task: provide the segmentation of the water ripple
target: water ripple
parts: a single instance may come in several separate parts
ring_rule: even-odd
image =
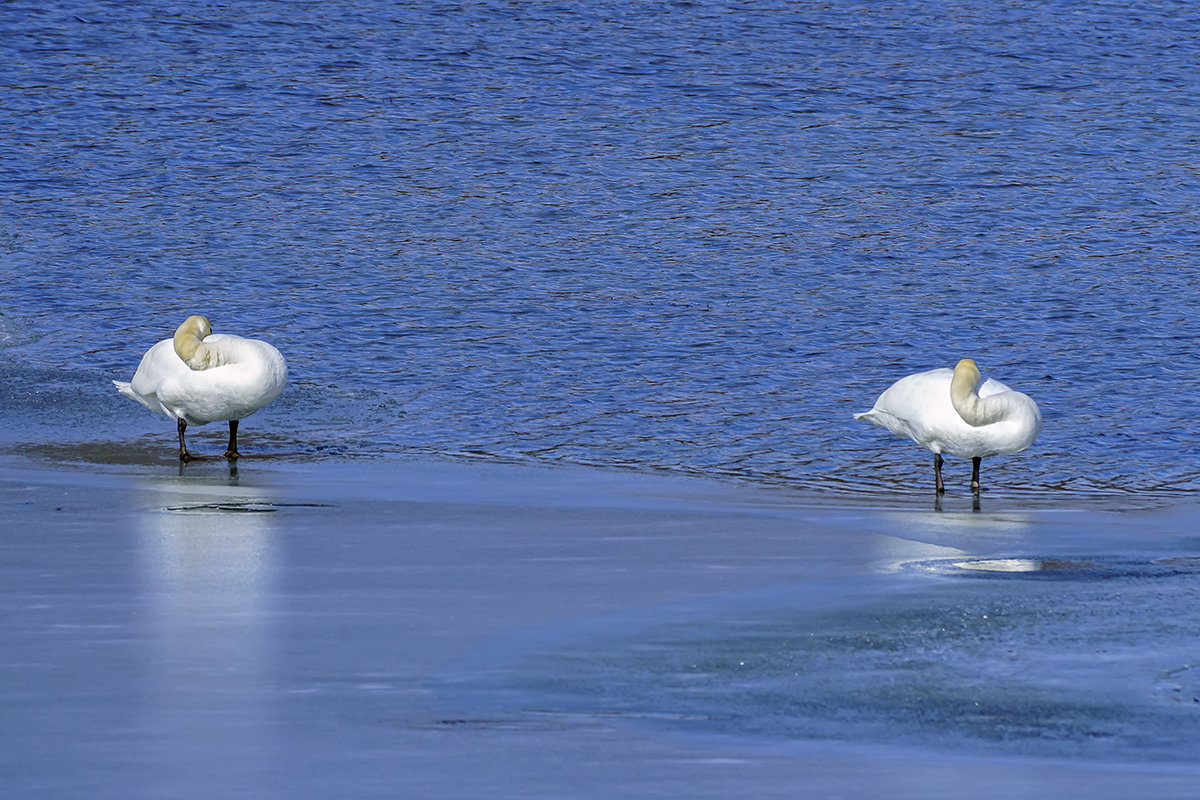
[[[3,11],[8,135],[0,149],[0,254],[6,266],[0,305],[19,337],[2,335],[4,375],[65,386],[56,417],[104,415],[78,427],[106,436],[141,432],[133,410],[92,398],[189,313],[207,312],[218,329],[271,338],[288,356],[295,381],[271,423],[300,441],[337,443],[355,453],[450,454],[695,472],[826,487],[909,489],[929,483],[927,454],[850,419],[895,378],[968,356],[1042,403],[1046,429],[1029,453],[987,464],[992,491],[1193,492],[1200,488],[1196,344],[1200,323],[1192,264],[1200,242],[1190,155],[1198,85],[1187,46],[1200,24],[1181,4],[1014,5],[983,11],[949,3],[847,4],[818,9],[783,3],[641,6],[619,4],[439,6],[339,13],[315,3],[189,9],[58,3]],[[10,388],[14,411],[40,419],[28,396]]]

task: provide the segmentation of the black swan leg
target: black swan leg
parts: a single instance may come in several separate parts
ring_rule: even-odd
[[[185,441],[185,432],[187,425],[186,420],[180,419],[177,422],[177,426],[179,445],[179,457],[180,461],[185,462],[191,460],[192,456],[187,452]]]
[[[227,449],[224,455],[228,460],[236,460],[239,456],[237,448],[237,438],[238,420],[229,420],[229,440]]]

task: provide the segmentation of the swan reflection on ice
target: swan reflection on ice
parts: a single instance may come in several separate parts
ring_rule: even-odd
[[[154,633],[148,666],[149,721],[158,748],[157,761],[165,783],[188,781],[191,786],[212,789],[210,796],[220,796],[223,787],[241,785],[261,777],[269,738],[266,721],[269,606],[273,567],[273,508],[258,490],[252,493],[234,487],[165,481],[149,485],[140,524],[148,607]],[[200,772],[198,765],[226,764],[220,774],[210,769]]]

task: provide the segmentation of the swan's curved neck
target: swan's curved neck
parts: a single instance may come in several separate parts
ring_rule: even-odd
[[[220,365],[220,354],[216,349],[204,343],[203,339],[211,333],[211,325],[205,317],[193,316],[180,325],[173,337],[173,346],[180,358],[193,370],[205,370]]]
[[[989,402],[989,398],[982,398],[977,394],[983,378],[975,362],[971,359],[962,359],[955,368],[950,388],[951,402],[956,411],[965,422],[976,427],[996,422],[1003,414],[1002,404]]]

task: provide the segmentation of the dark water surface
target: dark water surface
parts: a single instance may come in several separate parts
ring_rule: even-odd
[[[129,377],[143,351],[192,313],[207,313],[217,330],[271,339],[289,358],[293,384],[277,404],[244,424],[244,450],[297,458],[342,455],[454,456],[691,472],[841,491],[916,490],[930,481],[927,453],[851,419],[895,378],[967,357],[1041,403],[1046,428],[1030,452],[985,464],[984,484],[996,493],[1177,493],[1200,489],[1200,297],[1194,264],[1200,245],[1197,193],[1199,12],[1189,2],[766,2],[586,3],[10,3],[0,6],[0,392],[4,439],[145,448],[148,435],[170,456],[173,426],[116,395],[108,379]],[[967,482],[959,462],[947,472],[952,493]]]

